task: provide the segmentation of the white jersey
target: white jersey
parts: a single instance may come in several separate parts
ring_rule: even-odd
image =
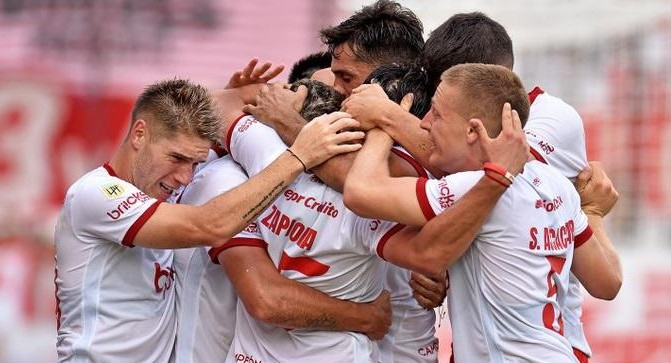
[[[178,327],[175,354],[176,362],[214,362],[222,360],[227,354],[235,331],[235,319],[237,300],[237,295],[223,268],[212,263],[206,246],[175,251],[175,269],[177,273],[177,305]],[[247,181],[247,175],[230,157],[226,156],[209,162],[197,171],[192,181],[185,189],[179,199],[180,204],[201,205],[223,193]]]
[[[144,362],[167,362],[173,348],[176,329],[173,280],[173,251],[134,247],[132,243],[136,234],[161,203],[148,196],[131,184],[116,177],[113,170],[107,164],[86,174],[69,188],[55,231],[56,259],[56,287],[58,326],[57,348],[59,361]]]
[[[541,89],[537,87],[529,93],[531,104],[529,116],[524,129],[533,155],[538,160],[554,167],[573,182],[581,171],[588,166],[586,151],[585,135],[582,120],[575,109],[560,99],[546,93]],[[562,310],[565,324],[565,335],[573,347],[590,356],[593,354],[586,338],[581,321],[583,296],[580,283],[574,275],[570,274],[569,290]]]
[[[395,362],[399,363],[414,362],[421,362],[425,363],[438,362],[438,339],[435,334],[435,324],[436,316],[433,309],[428,310],[419,305],[413,296],[413,292],[409,282],[411,275],[411,271],[388,263],[385,284],[385,289],[390,292],[390,296],[392,312],[392,322],[389,331],[379,343],[381,358],[381,362]],[[420,177],[430,177],[429,173],[413,158],[402,148],[394,145],[392,152],[411,164]]]
[[[390,222],[366,219],[356,216],[344,206],[342,195],[324,184],[313,175],[302,173],[257,220],[257,233],[249,235],[245,238],[267,241],[269,255],[283,276],[303,283],[336,298],[358,302],[369,302],[378,297],[384,287],[385,263],[377,255],[386,240],[403,226]],[[362,334],[351,332],[292,330],[288,331],[256,322],[242,310],[246,324],[239,320],[233,345],[229,354],[228,361],[250,358],[261,361],[312,362],[316,360],[358,362],[379,361],[378,345]],[[229,141],[230,155],[243,166],[250,176],[255,175],[285,151],[286,147],[273,130],[248,116],[242,118],[233,126]]]
[[[500,199],[479,231],[472,245],[449,269],[448,309],[452,326],[455,362],[501,362],[508,361],[543,362],[575,362],[572,348],[563,334],[563,320],[560,313],[566,295],[574,247],[583,243],[592,235],[586,217],[581,210],[579,197],[570,182],[557,171],[537,161],[531,161]],[[429,219],[451,206],[485,175],[482,171],[455,173],[438,180],[418,179],[417,196],[423,213]]]

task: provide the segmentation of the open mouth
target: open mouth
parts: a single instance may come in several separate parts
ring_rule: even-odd
[[[167,194],[168,195],[172,195],[174,189],[167,186],[161,182],[159,182],[159,186],[163,192]]]

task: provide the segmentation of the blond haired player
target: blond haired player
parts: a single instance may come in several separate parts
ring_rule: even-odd
[[[522,84],[516,76],[504,67],[478,64],[465,64],[451,68],[443,74],[430,111],[421,126],[428,130],[435,147],[430,158],[432,166],[448,175],[439,180],[408,178],[391,178],[381,160],[386,160],[391,139],[381,130],[372,130],[349,175],[345,189],[345,201],[353,210],[365,216],[389,219],[412,225],[421,225],[434,216],[451,213],[465,201],[461,198],[483,175],[506,189],[490,215],[480,216],[484,222],[472,241],[456,240],[448,233],[433,235],[442,242],[428,248],[426,240],[410,233],[411,241],[405,242],[403,232],[388,240],[383,254],[388,260],[413,266],[424,264],[425,268],[449,268],[448,302],[454,337],[454,354],[457,361],[496,361],[516,360],[547,362],[575,362],[571,346],[564,336],[560,313],[567,290],[569,268],[592,294],[604,298],[614,298],[621,284],[621,271],[610,264],[607,255],[592,233],[585,215],[580,209],[580,199],[570,182],[555,170],[536,161],[528,162],[521,173],[491,163],[481,164],[492,156],[481,149],[489,136],[510,132],[506,126],[510,121],[504,112],[502,119],[498,110],[504,102],[510,102],[524,120],[528,112],[528,103]],[[372,187],[368,180],[375,180],[379,183]],[[513,129],[521,130],[519,124],[513,123]],[[395,246],[409,244],[405,249]]]
[[[177,189],[190,181],[195,166],[206,158],[210,148],[220,137],[219,115],[212,106],[209,94],[203,87],[178,79],[157,83],[147,88],[139,97],[133,109],[130,131],[121,147],[108,163],[86,174],[69,188],[55,231],[56,257],[56,286],[58,329],[57,349],[59,360],[133,362],[143,361],[166,362],[170,356],[175,337],[173,252],[168,249],[201,245],[219,246],[242,229],[259,213],[303,170],[303,163],[311,167],[336,154],[358,149],[358,145],[337,145],[341,141],[353,140],[353,134],[344,132],[334,139],[329,137],[344,127],[356,126],[350,123],[329,120],[306,127],[302,136],[289,151],[282,153],[272,165],[250,181],[198,207],[162,203]]]

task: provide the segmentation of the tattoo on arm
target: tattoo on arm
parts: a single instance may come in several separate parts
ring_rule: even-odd
[[[241,217],[246,220],[247,223],[249,223],[257,217],[267,207],[284,188],[284,181],[282,181],[271,189],[269,193],[264,196],[263,197],[260,202],[253,207]]]

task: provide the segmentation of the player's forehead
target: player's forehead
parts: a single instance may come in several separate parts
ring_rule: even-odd
[[[334,48],[331,63],[331,71],[337,75],[342,74],[353,76],[356,75],[360,75],[367,72],[369,73],[373,66],[359,59],[353,52],[348,43],[344,43]]]
[[[160,142],[164,152],[171,155],[176,155],[190,159],[195,162],[204,161],[208,154],[211,144],[208,140],[195,135],[188,134],[183,132],[176,132],[165,137]]]

